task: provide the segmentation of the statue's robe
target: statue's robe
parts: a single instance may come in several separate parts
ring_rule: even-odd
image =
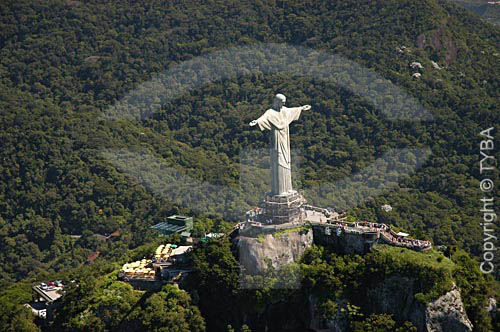
[[[266,129],[271,131],[270,138],[271,175],[272,181],[272,195],[283,195],[292,190],[291,173],[290,141],[289,132],[289,124],[293,121],[298,119],[301,113],[302,107],[296,107],[292,108],[282,107],[279,112],[273,109],[269,109],[260,117],[256,121],[261,131]]]

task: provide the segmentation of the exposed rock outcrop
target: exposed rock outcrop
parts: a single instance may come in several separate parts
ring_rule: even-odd
[[[489,298],[488,302],[488,306],[486,308],[487,312],[493,317],[493,316],[497,315],[497,314],[499,310],[498,308],[496,299],[492,297],[493,298]]]
[[[388,278],[376,287],[367,290],[367,304],[369,304],[370,310],[374,312],[380,312],[393,314],[395,319],[411,321],[420,331],[424,331],[425,321],[425,308],[416,301],[414,297],[414,280],[401,276],[396,275]]]
[[[349,322],[346,314],[337,309],[336,313],[331,317],[327,318],[322,317],[319,313],[319,303],[318,299],[314,296],[310,295],[308,301],[309,306],[307,312],[309,316],[307,321],[309,321],[308,326],[312,330],[320,332],[344,332],[349,330]],[[345,303],[341,300],[337,299],[336,302],[339,306],[340,309]]]
[[[270,261],[275,268],[297,261],[301,258],[306,249],[312,245],[313,241],[313,235],[311,230],[296,232],[285,232],[277,236],[270,234],[263,234],[259,237],[252,237],[240,236],[237,241],[239,252],[240,263],[244,266],[247,272],[253,274],[261,271],[267,267],[266,261]]]
[[[370,312],[392,314],[395,321],[410,321],[417,327],[418,332],[472,332],[472,325],[467,316],[459,291],[454,284],[452,289],[434,301],[425,305],[418,301],[415,296],[419,288],[418,283],[410,276],[395,274],[369,287],[364,295],[366,301],[363,307]],[[275,269],[297,261],[301,258],[307,248],[313,244],[313,233],[312,229],[296,231],[290,230],[273,233],[260,234],[248,232],[247,236],[239,235],[235,239],[239,249],[239,258],[247,273],[253,274],[263,271],[270,262]],[[271,317],[269,313],[283,313],[270,320],[263,319],[269,323],[280,317],[280,326],[297,327],[306,327],[316,331],[333,332],[348,332],[349,324],[345,309],[348,299],[336,299],[337,311],[330,317],[323,317],[321,313],[320,300],[310,293],[302,308],[293,314],[290,308],[286,309],[286,303],[276,303],[268,305],[264,311],[259,314],[258,322],[264,317]],[[330,243],[331,239],[343,239],[343,237],[329,237],[323,236],[323,244],[340,248],[344,254],[349,254],[367,251],[362,241],[358,243],[355,238],[351,239],[345,239],[345,243]],[[316,228],[314,233],[315,241],[324,234],[319,234]]]
[[[437,51],[442,53],[444,56],[444,63],[448,66],[456,60],[458,53],[458,48],[453,38],[451,33],[443,27],[433,30],[427,31],[417,36],[416,41],[416,47],[423,49],[429,47]]]
[[[472,331],[473,327],[466,314],[464,306],[458,289],[455,286],[453,289],[438,299],[427,306],[425,314],[426,316],[426,331],[431,332],[446,332],[450,331],[457,332],[467,332]]]
[[[392,314],[395,320],[410,321],[416,326],[419,332],[471,332],[473,327],[467,316],[459,291],[455,286],[448,292],[426,306],[416,301],[414,295],[413,280],[402,276],[391,276],[378,286],[368,290],[366,304],[371,311],[375,312]],[[330,319],[321,318],[318,301],[314,296],[309,296],[309,327],[317,331],[340,332],[348,331],[348,320],[340,310],[343,304],[342,300],[336,299],[339,309]]]
[[[450,291],[425,307],[415,299],[414,280],[406,277],[398,276],[393,276],[388,278],[380,285],[367,291],[367,299],[374,312],[380,312],[393,314],[396,320],[407,320],[412,322],[418,329],[418,331],[435,332],[442,332],[453,331],[459,332],[472,331],[472,325],[465,312],[464,306],[458,290],[454,285],[451,291]]]

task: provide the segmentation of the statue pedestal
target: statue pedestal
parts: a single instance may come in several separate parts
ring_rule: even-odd
[[[269,223],[274,224],[292,223],[295,222],[302,221],[303,215],[302,207],[306,202],[303,196],[293,189],[286,194],[276,195],[267,194],[261,205],[264,211],[261,217],[262,223],[265,224]]]

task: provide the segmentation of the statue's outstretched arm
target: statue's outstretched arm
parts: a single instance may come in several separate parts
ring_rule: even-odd
[[[292,107],[288,107],[287,110],[293,112],[295,112],[307,110],[311,109],[311,105],[302,105],[304,106]]]
[[[258,124],[259,124],[259,127],[266,127],[264,128],[269,129],[271,128],[266,128],[270,126],[268,125],[267,124],[268,113],[267,111],[258,118],[259,119],[253,120],[249,123],[250,126],[254,126]],[[262,131],[262,128],[261,129]]]

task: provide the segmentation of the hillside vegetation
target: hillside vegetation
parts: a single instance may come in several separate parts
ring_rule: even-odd
[[[497,1],[481,0],[452,0],[462,6],[469,9],[482,17],[486,21],[496,26],[500,25],[500,4],[497,3]]]

